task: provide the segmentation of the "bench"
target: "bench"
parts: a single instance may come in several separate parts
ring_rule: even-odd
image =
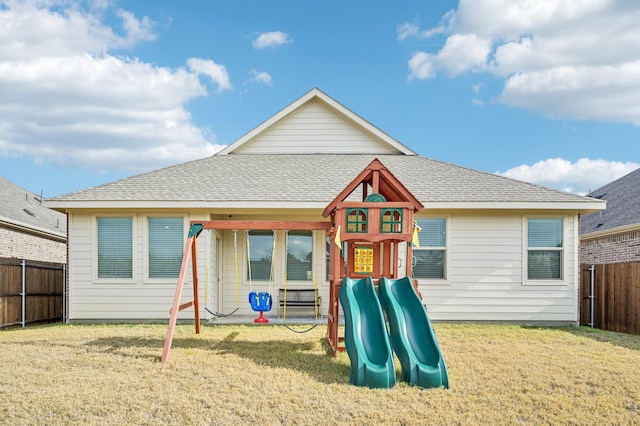
[[[320,315],[320,309],[322,301],[320,295],[316,296],[316,290],[312,288],[286,288],[286,307],[307,307],[314,308]],[[278,294],[278,303],[280,308],[285,308],[285,289],[280,287]]]

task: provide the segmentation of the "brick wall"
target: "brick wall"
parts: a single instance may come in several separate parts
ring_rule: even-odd
[[[580,263],[587,264],[606,264],[615,263],[636,262],[640,261],[640,231],[633,231],[624,233],[606,236],[580,242]]]
[[[22,232],[12,229],[0,228],[0,257],[15,258],[44,262],[61,263],[67,263],[67,250],[66,243]]]

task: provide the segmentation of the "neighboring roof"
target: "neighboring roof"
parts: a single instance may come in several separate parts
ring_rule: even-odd
[[[604,201],[549,189],[504,177],[414,155],[275,154],[271,155],[218,155],[162,169],[51,199],[48,204],[54,208],[158,208],[181,207],[185,208],[242,207],[292,207],[323,208],[330,202],[375,158],[379,159],[427,209],[484,208],[599,210],[604,207]]]
[[[317,88],[314,88],[252,130],[241,137],[233,143],[220,151],[216,155],[236,154],[245,145],[249,145],[257,137],[284,120],[293,113],[300,110],[306,105],[315,102],[319,102],[327,109],[346,120],[355,128],[367,134],[376,139],[379,144],[399,153],[407,155],[417,155],[413,151],[378,128],[341,104]]]
[[[635,225],[640,227],[640,168],[590,193],[589,196],[601,200],[606,200],[606,210],[594,213],[583,215],[581,218],[581,235],[599,232],[610,231]]]
[[[22,188],[0,176],[0,225],[7,226],[38,234],[45,234],[66,240],[66,215],[46,207],[46,202],[41,197]]]

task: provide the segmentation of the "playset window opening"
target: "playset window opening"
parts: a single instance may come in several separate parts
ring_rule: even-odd
[[[348,208],[346,212],[347,216],[346,227],[347,227],[346,232],[351,233],[368,233],[368,209],[362,208]]]

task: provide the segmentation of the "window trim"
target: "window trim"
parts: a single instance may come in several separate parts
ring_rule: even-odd
[[[529,214],[522,217],[522,281],[523,285],[536,286],[558,286],[567,284],[567,277],[569,277],[569,260],[567,257],[567,248],[569,231],[568,215],[541,215]],[[562,221],[562,239],[563,243],[562,248],[556,251],[560,251],[561,261],[560,272],[562,276],[558,279],[551,280],[547,279],[541,280],[529,279],[528,274],[528,254],[529,250],[528,243],[528,223],[530,219],[553,219]],[[532,248],[535,250],[541,248]],[[548,248],[542,248],[544,251]]]
[[[94,213],[92,219],[92,251],[92,274],[94,283],[105,284],[131,284],[137,282],[137,273],[138,259],[136,245],[137,247],[137,232],[138,218],[136,213],[116,213],[104,212],[102,213]],[[132,278],[101,278],[98,274],[98,246],[99,240],[98,236],[99,232],[98,227],[98,218],[130,218],[132,222]]]
[[[445,244],[444,249],[445,253],[444,278],[415,278],[419,284],[423,284],[433,286],[447,286],[451,284],[450,278],[451,276],[450,266],[451,262],[450,258],[451,250],[450,244],[451,238],[451,215],[430,215],[426,216],[417,216],[413,219],[417,221],[424,219],[445,219]],[[414,247],[411,251],[420,250],[426,250],[426,247],[417,249]],[[429,249],[437,249],[439,248],[432,247]],[[413,266],[412,268],[412,274],[413,272]]]
[[[143,271],[142,281],[146,284],[176,284],[178,279],[179,278],[149,278],[149,224],[148,222],[149,218],[183,218],[183,235],[185,242],[189,231],[189,224],[188,215],[183,213],[152,213],[142,215],[143,239],[142,249]],[[184,241],[183,243],[183,250],[184,248]]]

